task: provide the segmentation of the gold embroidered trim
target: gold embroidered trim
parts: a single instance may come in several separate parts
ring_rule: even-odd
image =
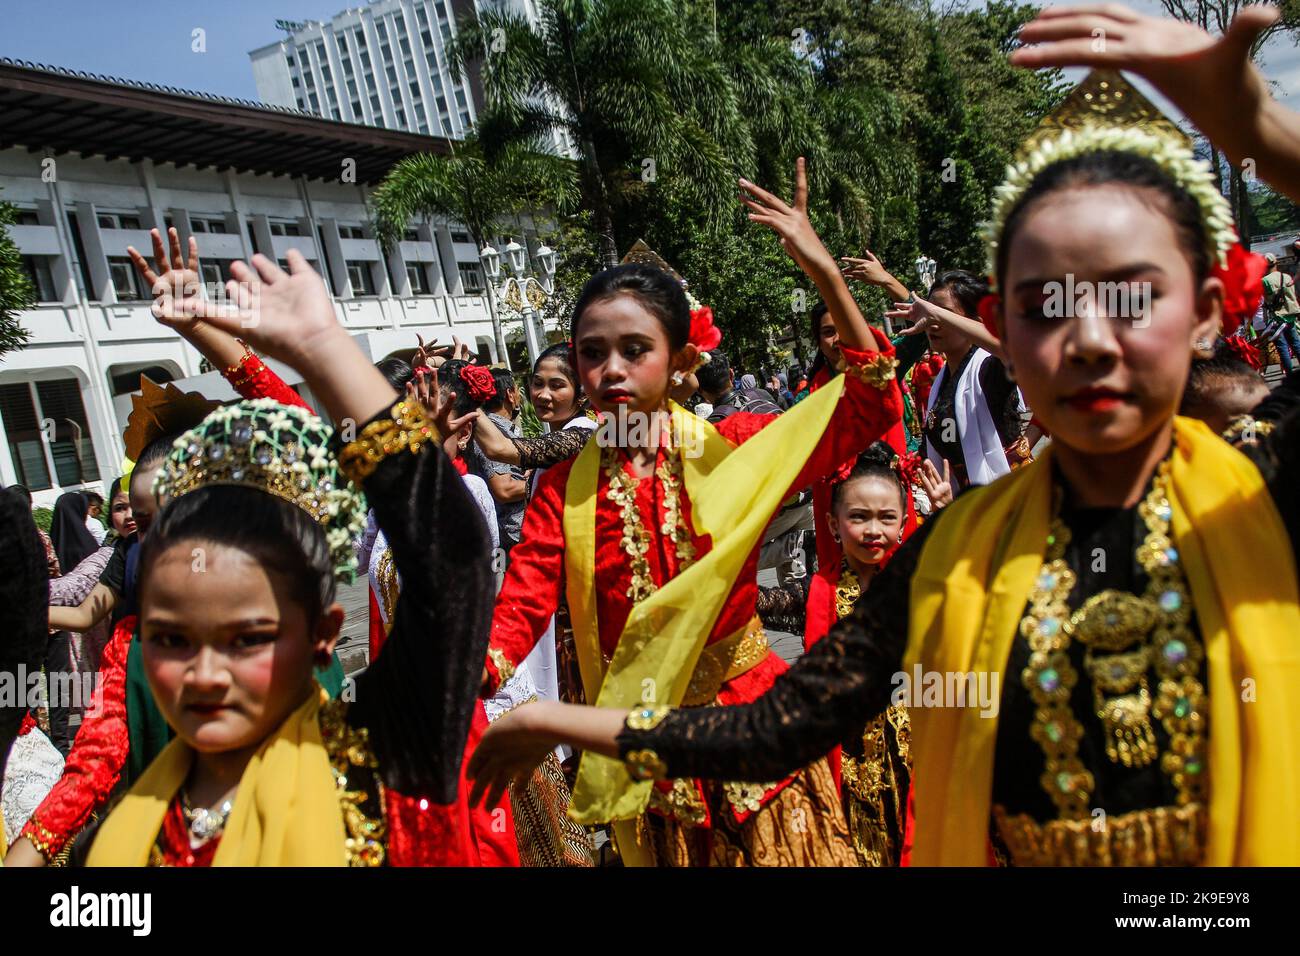
[[[390,411],[391,418],[374,421],[365,427],[357,438],[343,447],[338,456],[340,467],[354,483],[359,485],[374,472],[384,459],[405,449],[415,455],[427,441],[441,442],[442,437],[434,424],[427,419],[422,408],[418,404],[404,400],[395,404]]]
[[[877,353],[875,357],[860,365],[848,364],[845,369],[845,373],[868,385],[880,390],[884,389],[896,378],[897,359],[883,353]]]
[[[1258,445],[1259,440],[1271,434],[1275,424],[1271,421],[1254,419],[1250,414],[1243,414],[1234,417],[1228,427],[1223,431],[1222,436],[1225,440],[1237,447]]]
[[[400,592],[397,571],[391,548],[386,548],[376,563],[375,575],[377,587],[384,612],[384,634],[390,633],[393,626],[393,617]]]
[[[680,499],[682,479],[682,465],[679,455],[670,452],[663,463],[655,470],[664,487],[664,519],[660,531],[673,540],[678,561],[678,574],[693,565],[696,555],[695,548],[689,531],[685,526],[681,512]]]
[[[377,867],[385,864],[387,828],[384,816],[385,798],[383,784],[378,773],[378,762],[371,749],[367,730],[354,728],[346,722],[346,703],[335,700],[323,704],[320,711],[320,725],[323,741],[330,760],[347,834],[345,843],[348,865],[354,867]]]
[[[646,731],[653,730],[671,712],[672,708],[667,706],[634,708],[630,711],[625,721],[627,728],[634,731]]]
[[[1027,815],[1010,815],[999,805],[994,806],[994,820],[1013,864],[1017,866],[1194,866],[1203,863],[1208,815],[1202,803],[1190,803],[1182,806],[1141,809],[1117,816],[1074,820],[1055,820],[1040,824]]]
[[[760,619],[755,615],[744,629],[706,646],[700,654],[681,702],[683,706],[702,706],[713,701],[723,683],[745,673],[766,659],[771,649]]]
[[[1168,461],[1161,464],[1150,491],[1137,510],[1149,531],[1135,556],[1149,578],[1142,598],[1110,589],[1093,596],[1071,614],[1067,601],[1077,578],[1063,558],[1071,533],[1057,515],[1050,526],[1044,563],[1029,597],[1030,607],[1019,627],[1032,652],[1021,678],[1037,707],[1030,734],[1042,748],[1047,762],[1040,781],[1064,820],[1087,820],[1095,779],[1077,755],[1084,730],[1070,708],[1070,697],[1079,677],[1067,654],[1072,637],[1087,647],[1085,666],[1091,679],[1097,715],[1106,730],[1106,754],[1112,762],[1141,768],[1159,756],[1148,713],[1161,720],[1170,739],[1169,750],[1160,756],[1162,769],[1178,789],[1178,805],[1205,802],[1207,737],[1204,689],[1197,677],[1203,651],[1190,626],[1191,602],[1169,531],[1172,510],[1167,496]],[[1152,667],[1161,681],[1153,703],[1145,676]]]
[[[861,588],[859,580],[855,573],[844,560],[836,590],[835,597],[837,619],[841,619],[849,615],[861,595]]]
[[[490,646],[488,650],[488,657],[496,669],[498,674],[499,682],[503,683],[513,677],[516,669],[514,664],[511,663],[500,649],[494,646]]]
[[[667,767],[663,760],[652,749],[643,749],[629,752],[624,756],[624,762],[629,775],[636,781],[665,779],[667,775]]]
[[[698,826],[707,819],[707,808],[694,781],[683,779],[675,779],[667,793],[658,787],[652,787],[648,808],[692,826]]]
[[[59,854],[52,852],[52,846],[58,839],[57,835],[35,819],[29,819],[25,832],[20,835],[27,838],[50,866],[54,864]],[[69,840],[65,842],[69,844],[73,841]]]
[[[640,480],[629,475],[623,467],[616,448],[608,447],[601,450],[602,464],[608,479],[607,499],[619,506],[623,523],[623,534],[620,544],[630,560],[631,580],[627,594],[634,604],[638,603],[653,594],[656,588],[646,556],[650,547],[650,533],[645,529],[636,500],[636,490]]]
[[[729,781],[723,783],[722,787],[725,796],[734,811],[738,814],[749,812],[756,812],[761,809],[763,796],[778,785],[779,781],[767,783],[743,782]]]

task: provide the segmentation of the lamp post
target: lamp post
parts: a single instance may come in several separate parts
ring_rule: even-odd
[[[497,352],[507,369],[511,369],[508,352],[505,345],[502,327],[496,304],[496,284],[500,275],[500,253],[489,244],[485,244],[479,254],[489,289],[487,298],[495,343]]]
[[[927,295],[933,284],[936,275],[937,265],[936,261],[922,253],[918,257],[915,261],[915,265],[919,279],[924,287]]]
[[[499,297],[500,301],[522,315],[526,342],[530,363],[536,362],[544,337],[544,330],[538,328],[538,312],[552,293],[556,262],[556,253],[545,244],[537,249],[536,262],[541,278],[528,274],[528,256],[525,248],[512,239],[504,249],[511,273],[497,286],[501,273],[501,255],[490,246],[485,246],[479,255],[488,274],[492,297]],[[497,321],[498,347],[504,354],[505,348],[500,338],[500,323]],[[508,355],[505,362],[509,368]]]

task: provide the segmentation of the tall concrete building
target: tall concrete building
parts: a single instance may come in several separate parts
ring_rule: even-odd
[[[249,53],[259,96],[266,102],[348,122],[363,123],[460,140],[472,129],[483,101],[474,76],[463,77],[449,66],[448,49],[455,37],[458,19],[476,14],[475,0],[376,0],[368,5],[346,9],[326,21],[277,21],[287,37]],[[535,0],[479,0],[477,8],[506,9],[537,23]],[[555,136],[553,146],[558,153],[572,155],[572,148],[563,134]]]

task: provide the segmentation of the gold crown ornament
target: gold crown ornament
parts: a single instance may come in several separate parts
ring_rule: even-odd
[[[691,317],[691,342],[701,347],[700,355],[691,371],[709,363],[711,359],[709,348],[716,348],[720,337],[712,321],[712,312],[690,292],[688,282],[665,259],[652,249],[642,239],[638,239],[623,257],[620,264],[643,264],[655,267],[670,275],[681,287],[687,299]]]
[[[170,382],[161,387],[142,374],[140,378],[140,394],[131,396],[132,407],[123,436],[126,457],[134,463],[149,444],[163,435],[194,427],[215,409],[221,407],[221,402],[208,399],[195,392],[183,392]]]
[[[1149,158],[1197,202],[1211,263],[1225,267],[1228,251],[1237,240],[1231,208],[1218,189],[1210,163],[1196,157],[1188,136],[1116,71],[1093,70],[1021,145],[1004,181],[994,192],[991,219],[982,226],[990,275],[995,268],[998,241],[1009,216],[1036,177],[1052,164],[1102,150],[1129,152]]]
[[[343,473],[329,445],[334,429],[303,408],[283,405],[272,399],[255,399],[221,407],[207,416],[199,425],[179,437],[155,481],[154,493],[178,498],[199,488],[220,485],[254,488],[273,495],[307,512],[324,529],[337,577],[351,584],[358,565],[351,542],[363,532],[366,512],[365,498]]]

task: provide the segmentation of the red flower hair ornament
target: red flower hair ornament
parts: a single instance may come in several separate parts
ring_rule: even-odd
[[[1247,252],[1238,241],[1228,248],[1226,266],[1216,265],[1210,274],[1221,280],[1224,286],[1224,313],[1222,323],[1222,335],[1231,336],[1246,319],[1252,318],[1259,307],[1263,294],[1262,279],[1268,268],[1267,260],[1259,254]]]
[[[473,401],[480,403],[486,402],[496,395],[496,384],[492,372],[486,367],[474,365],[466,365],[461,368],[459,376],[466,386],[468,394]]]
[[[703,305],[690,311],[691,320],[688,341],[699,349],[700,357],[695,368],[708,364],[711,358],[710,351],[717,348],[721,343],[722,337],[721,332],[714,323],[711,307]]]

